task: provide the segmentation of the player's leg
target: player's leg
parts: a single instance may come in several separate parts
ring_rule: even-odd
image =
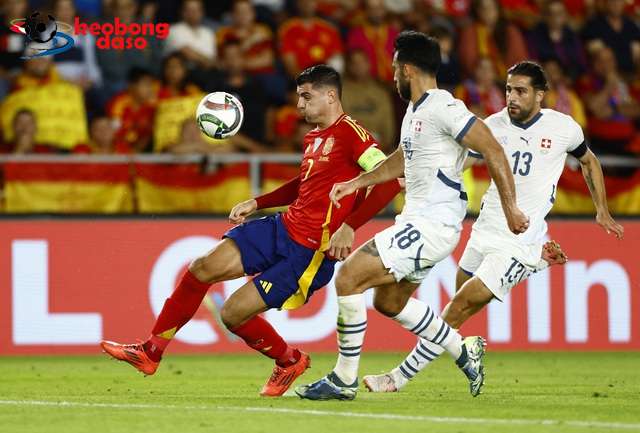
[[[113,357],[130,363],[140,371],[148,375],[152,374],[156,371],[164,351],[174,336],[193,316],[199,307],[209,288],[215,282],[237,278],[244,275],[240,252],[234,241],[230,239],[225,239],[209,252],[193,261],[182,276],[173,293],[166,301],[152,329],[150,337],[144,343],[130,344],[120,344],[108,341],[101,341],[102,349]]]
[[[364,293],[368,288],[395,283],[395,278],[383,263],[378,252],[375,240],[371,239],[359,248],[347,258],[336,275],[335,283],[338,299],[337,337],[339,350],[338,359],[334,370],[326,376],[311,384],[296,388],[296,393],[302,398],[317,400],[335,399],[350,400],[356,397],[358,383],[357,379],[360,355],[367,326],[367,314]]]
[[[443,347],[424,338],[420,337],[416,345],[410,354],[396,367],[389,372],[384,374],[374,375],[368,375],[363,378],[363,382],[369,391],[374,392],[395,392],[401,389],[418,373],[427,367],[445,351]],[[459,267],[456,276],[456,291],[460,290],[461,286],[472,277],[470,273],[460,268]],[[442,318],[445,322],[451,325],[443,314]],[[380,308],[376,307],[380,312]]]

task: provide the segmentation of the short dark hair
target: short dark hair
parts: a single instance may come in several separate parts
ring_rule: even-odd
[[[339,99],[342,95],[342,83],[340,75],[333,67],[322,64],[309,67],[300,73],[295,80],[297,86],[300,86],[309,82],[313,86],[328,86],[333,87],[337,90]]]
[[[520,75],[529,77],[533,88],[540,91],[548,91],[548,84],[546,74],[542,66],[537,62],[526,60],[513,65],[507,72],[508,75]]]
[[[401,63],[407,63],[415,66],[427,74],[435,76],[437,73],[441,63],[441,55],[439,43],[436,39],[420,32],[414,31],[404,31],[398,35],[395,41],[394,48],[397,53],[397,61]]]
[[[148,70],[144,68],[135,66],[128,71],[128,83],[135,84],[145,78],[149,78],[153,79],[154,75]]]

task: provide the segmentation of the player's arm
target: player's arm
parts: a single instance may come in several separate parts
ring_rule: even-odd
[[[402,190],[398,179],[392,179],[392,180],[376,185],[370,190],[366,197],[351,214],[350,213],[342,224],[331,237],[329,245],[329,254],[333,257],[339,260],[345,259],[351,252],[356,230],[363,225],[389,204],[397,194]]]
[[[600,162],[590,149],[587,148],[586,143],[582,143],[575,151],[571,152],[575,156],[576,152],[583,153],[578,159],[580,163],[583,176],[588,187],[597,212],[596,217],[597,223],[608,233],[613,232],[618,239],[622,239],[624,232],[623,227],[614,220],[610,214],[608,208],[603,174]],[[585,148],[581,149],[582,145]]]
[[[239,224],[244,222],[246,218],[252,214],[257,210],[262,209],[280,206],[289,205],[297,198],[300,184],[300,176],[296,176],[275,190],[252,199],[244,201],[234,206],[229,215],[229,221],[233,224]]]
[[[339,208],[340,207],[339,200],[344,197],[353,193],[359,189],[378,184],[395,179],[402,176],[404,172],[404,159],[403,152],[400,147],[395,151],[372,170],[361,174],[350,181],[334,184],[329,196],[334,205]]]
[[[462,144],[483,156],[491,177],[495,183],[499,193],[503,210],[505,214],[509,228],[515,234],[522,233],[527,230],[529,223],[529,219],[517,206],[514,180],[510,166],[502,148],[483,121],[476,119],[462,139]]]

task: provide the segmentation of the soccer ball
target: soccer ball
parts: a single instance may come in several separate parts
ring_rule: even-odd
[[[196,113],[196,117],[197,125],[204,134],[212,138],[218,139],[222,139],[230,137],[236,134],[239,130],[242,124],[244,115],[242,103],[234,96],[224,92],[215,92],[207,95],[202,99],[197,108]]]

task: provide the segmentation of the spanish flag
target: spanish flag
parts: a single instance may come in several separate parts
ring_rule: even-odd
[[[139,212],[146,213],[199,212],[208,213],[227,213],[236,203],[251,198],[251,190],[249,176],[249,166],[246,162],[237,164],[221,165],[217,170],[210,172],[203,166],[199,164],[135,164],[135,185]]]
[[[4,166],[5,188],[5,211],[18,213],[27,212],[76,213],[128,213],[133,211],[133,197],[129,164],[66,163],[62,162],[48,163],[16,162],[6,162]]]
[[[574,170],[566,166],[559,180],[555,202],[551,214],[595,214],[595,210],[590,193],[583,177],[581,170]],[[605,184],[608,205],[612,214],[619,215],[635,215],[640,213],[640,169],[631,176],[627,177],[605,176]],[[486,166],[472,166],[471,170],[472,178],[465,177],[465,186],[467,181],[471,181],[474,188],[468,188],[469,196],[469,211],[477,214],[480,209],[480,202],[490,183],[490,179]]]

